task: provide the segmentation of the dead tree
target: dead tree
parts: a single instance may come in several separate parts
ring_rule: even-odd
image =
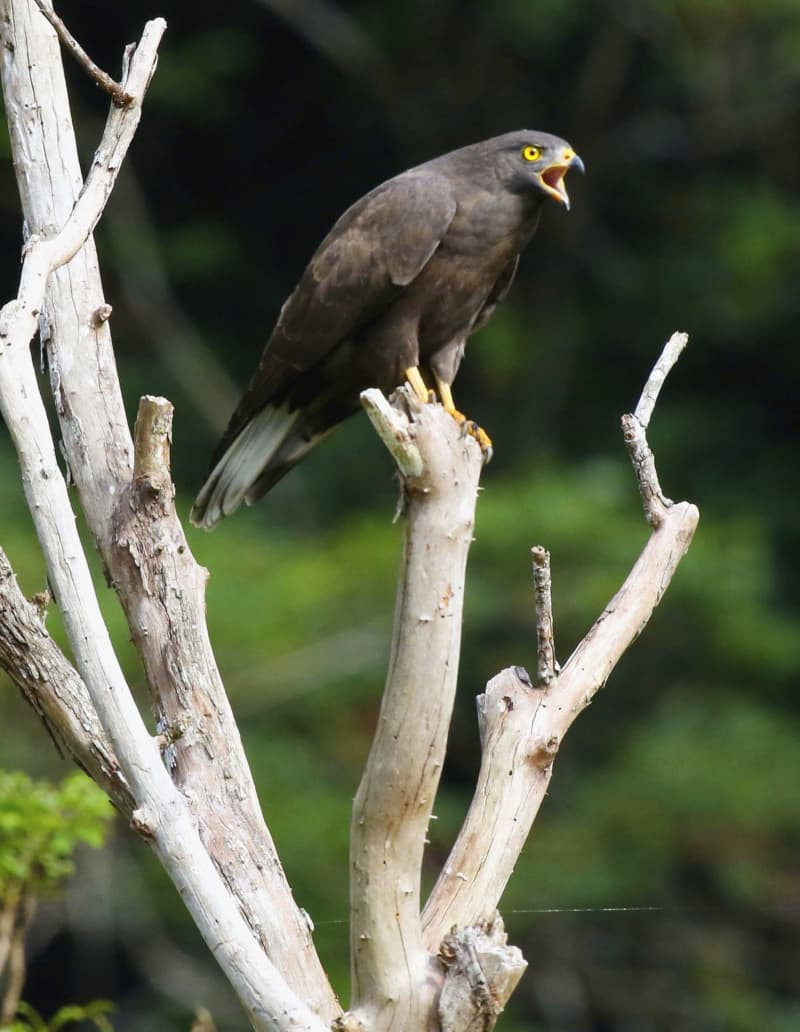
[[[1,0],[2,82],[26,229],[19,292],[0,311],[0,408],[17,452],[25,493],[74,658],[74,666],[49,638],[37,607],[23,598],[5,556],[0,551],[0,661],[62,747],[96,781],[158,856],[256,1029],[288,1032],[491,1029],[526,965],[518,949],[507,944],[497,905],[543,798],[562,737],[648,621],[692,538],[699,514],[693,504],[669,502],[661,492],[645,433],[660,386],[686,340],[675,334],[650,376],[636,412],[623,418],[624,435],[653,533],[624,583],[562,669],[554,661],[548,553],[533,548],[538,646],[536,677],[517,667],[499,672],[478,700],[483,756],[472,807],[427,903],[421,900],[420,875],[426,832],[442,767],[457,678],[465,572],[482,460],[480,449],[438,405],[421,405],[402,390],[391,405],[379,392],[366,391],[363,404],[401,472],[406,558],[400,575],[390,665],[375,737],[354,805],[351,853],[351,1002],[343,1011],[317,958],[307,916],[294,901],[263,816],[206,631],[204,607],[205,570],[195,564],[176,513],[169,464],[172,406],[162,398],[142,397],[133,438],[125,420],[92,234],[137,126],[165,23],[156,18],[126,52],[119,84],[93,64],[44,0]],[[156,716],[152,734],[132,699],[99,608],[32,362],[31,343],[37,330],[45,353],[68,471],[111,585],[118,595],[144,666]],[[112,98],[108,120],[85,182],[80,171],[61,64],[59,38]]]

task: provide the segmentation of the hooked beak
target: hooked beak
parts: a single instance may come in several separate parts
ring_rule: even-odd
[[[564,183],[564,177],[569,170],[573,168],[582,173],[586,173],[583,162],[579,156],[569,148],[566,148],[560,156],[558,161],[537,174],[538,181],[543,190],[559,202],[569,211],[570,207],[570,201]]]

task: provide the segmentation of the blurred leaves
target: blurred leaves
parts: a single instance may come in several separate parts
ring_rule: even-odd
[[[73,871],[73,854],[79,842],[96,847],[102,844],[107,824],[112,815],[108,798],[81,772],[72,772],[57,787],[42,781],[34,781],[22,772],[0,771],[0,894],[4,897],[13,890],[35,895],[51,892]]]
[[[84,1006],[68,1005],[62,1007],[46,1022],[32,1006],[22,1002],[18,1009],[19,1019],[3,1030],[5,1032],[56,1032],[70,1025],[86,1022],[102,1032],[113,1032],[113,1027],[106,1015],[112,1012],[114,1008],[110,1001],[98,1000]]]
[[[254,39],[239,27],[230,25],[183,36],[168,46],[168,60],[160,61],[158,72],[150,85],[148,99],[190,123],[198,121],[205,124],[227,118],[229,112],[227,98],[228,92],[237,85],[243,74],[249,72],[258,60],[258,50]]]
[[[571,790],[568,811],[545,819],[546,833],[539,834],[536,850],[528,850],[523,871],[509,889],[509,905],[528,900],[531,884],[553,904],[606,906],[673,903],[671,890],[688,868],[714,868],[717,891],[739,905],[757,904],[780,914],[796,894],[790,877],[800,836],[800,820],[793,789],[800,776],[800,756],[796,747],[797,728],[747,698],[731,696],[714,712],[679,686],[671,698],[664,698],[646,727],[630,730],[630,742],[619,744],[613,762]],[[583,898],[576,896],[576,885],[582,886]]]

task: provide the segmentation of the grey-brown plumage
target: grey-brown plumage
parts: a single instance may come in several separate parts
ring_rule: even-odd
[[[212,470],[192,509],[191,522],[209,529],[241,504],[257,501],[323,437],[359,408],[359,393],[370,386],[391,392],[419,368],[449,408],[453,406],[449,391],[471,333],[483,326],[511,286],[520,253],[536,230],[542,204],[548,195],[569,207],[563,177],[569,167],[584,167],[567,142],[548,134],[524,130],[497,137],[449,153],[411,169],[378,186],[348,209],[325,237],[284,306],[256,370],[212,459]]]

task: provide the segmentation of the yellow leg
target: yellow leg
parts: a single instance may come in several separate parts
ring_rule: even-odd
[[[450,385],[441,380],[438,376],[435,376],[436,388],[444,408],[457,422],[464,425],[466,432],[473,436],[480,446],[484,456],[484,463],[490,462],[493,453],[493,447],[491,439],[483,429],[456,409]]]
[[[405,370],[405,376],[407,381],[418,397],[423,403],[428,403],[430,399],[430,393],[422,377],[418,367],[414,366]]]
[[[454,416],[457,412],[452,395],[450,386],[437,377],[435,377],[436,387],[443,406],[447,412]]]

